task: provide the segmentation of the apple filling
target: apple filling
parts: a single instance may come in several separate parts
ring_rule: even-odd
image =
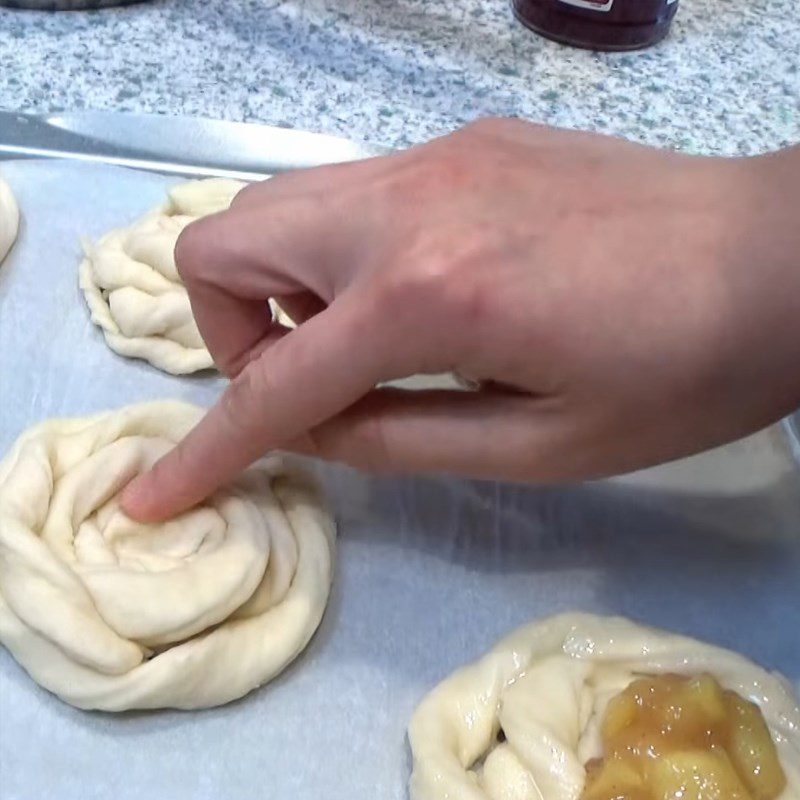
[[[586,764],[587,778],[581,800],[775,800],[785,788],[786,780],[776,749],[760,709],[734,692],[726,690],[711,676],[685,677],[676,674],[638,678],[609,703],[601,724],[603,756]]]

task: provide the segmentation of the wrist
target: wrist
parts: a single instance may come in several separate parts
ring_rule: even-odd
[[[722,294],[717,298],[727,309],[726,332],[730,348],[726,348],[733,368],[748,382],[769,415],[774,418],[800,407],[800,146],[771,154],[750,158],[719,160],[720,185],[725,195],[721,234],[724,244],[720,269]]]
[[[784,277],[796,292],[800,287],[800,144],[777,152],[741,160],[743,171],[749,175],[750,199],[754,206],[753,216],[759,223],[755,230],[751,230],[755,245],[761,252],[761,261],[766,261],[775,269],[787,272]],[[800,315],[795,320],[800,330]]]

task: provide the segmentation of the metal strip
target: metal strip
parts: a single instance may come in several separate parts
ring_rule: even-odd
[[[0,158],[62,158],[80,161],[99,162],[166,174],[193,177],[207,176],[254,180],[286,170],[355,160],[390,152],[383,148],[353,142],[343,138],[269,126],[191,118],[97,112],[42,116],[0,112]]]

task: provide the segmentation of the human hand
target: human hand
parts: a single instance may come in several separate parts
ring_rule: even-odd
[[[230,210],[190,225],[178,241],[175,255],[202,334],[218,366],[232,381],[202,422],[178,447],[127,488],[122,503],[131,516],[147,520],[167,517],[200,500],[273,447],[295,450],[369,469],[399,471],[444,471],[477,477],[546,482],[597,477],[668,460],[736,438],[773,421],[800,403],[800,240],[789,209],[798,207],[798,150],[756,159],[711,159],[663,152],[601,136],[549,129],[514,120],[488,120],[406,152],[366,161],[289,173],[243,190]],[[375,386],[406,375],[450,371],[482,381],[476,392],[404,392]],[[291,332],[272,322],[265,300],[274,296],[301,325]]]

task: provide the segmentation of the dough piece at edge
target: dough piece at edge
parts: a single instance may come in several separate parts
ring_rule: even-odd
[[[126,227],[115,229],[102,236],[95,244],[84,243],[84,257],[79,266],[79,284],[87,303],[93,323],[100,328],[109,347],[121,356],[146,360],[157,368],[174,375],[184,375],[215,367],[213,361],[202,340],[193,317],[187,291],[175,268],[173,253],[178,236],[185,226],[201,217],[227,208],[244,183],[227,179],[212,178],[184,182],[169,188],[165,202]]]
[[[10,187],[0,175],[0,266],[11,250],[16,240],[19,228],[20,215],[18,206]]]

